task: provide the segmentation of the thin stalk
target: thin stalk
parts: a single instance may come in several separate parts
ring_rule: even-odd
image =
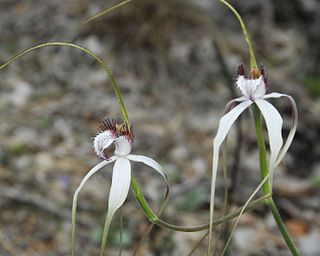
[[[271,196],[267,201],[267,204],[268,206],[271,210],[275,220],[282,235],[287,245],[293,256],[299,256],[299,254],[294,244],[292,239],[289,234],[283,222],[276,205],[275,204]]]
[[[133,0],[125,0],[127,1],[120,2],[120,3],[113,6],[95,15],[87,20],[86,23],[88,23],[99,18],[116,9],[132,1]]]
[[[101,241],[100,252],[99,256],[103,256],[104,254],[105,249],[106,247],[106,243],[110,227],[111,221],[112,220],[109,216],[108,213],[105,220],[105,222],[103,232],[102,238]]]
[[[253,112],[257,141],[259,150],[260,168],[260,172],[261,180],[263,180],[268,174],[268,166],[266,156],[266,149],[262,130],[261,117],[261,113],[259,109],[255,103],[253,106]],[[263,184],[262,190],[264,195],[269,194],[273,191],[270,188],[270,182],[267,182]]]
[[[231,4],[224,0],[218,0],[227,6],[234,14],[238,20],[242,29],[243,33],[244,36],[248,46],[250,55],[250,66],[251,70],[258,67],[256,62],[254,53],[250,38],[245,25],[240,15]]]
[[[192,256],[192,255],[201,244],[203,242],[207,236],[208,236],[209,232],[206,232],[205,236],[204,234],[203,236],[196,244],[192,249],[190,253],[189,252],[188,256]]]
[[[120,239],[119,243],[120,241],[119,256],[123,255],[122,254],[123,240],[123,215],[120,207],[119,211],[120,209]]]
[[[253,112],[255,124],[257,138],[259,150],[260,163],[260,167],[261,181],[268,175],[268,169],[266,157],[266,152],[264,140],[262,131],[261,118],[261,113],[258,107],[254,104],[253,108]],[[271,196],[270,198],[266,199],[266,203],[272,212],[274,218],[278,226],[278,228],[282,235],[287,245],[293,256],[300,256],[284,224],[277,208]],[[273,193],[270,186],[270,182],[266,182],[262,188],[263,193],[264,195]]]
[[[148,229],[144,235],[143,236],[135,250],[133,254],[133,256],[137,255],[137,254],[147,237],[150,233],[155,224],[156,223],[151,222],[151,223]],[[158,211],[157,215],[159,218],[165,209],[167,205],[169,197],[169,187],[167,187],[167,190],[164,196],[160,205],[160,207]],[[136,182],[135,179],[134,182]]]
[[[158,218],[157,216],[150,207],[145,199],[137,182],[133,178],[131,182],[131,187],[140,206],[143,210],[148,219],[152,222],[164,228],[172,229],[173,230],[183,232],[195,232],[204,230],[209,228],[209,223],[207,224],[197,226],[193,227],[185,227],[172,224],[166,222]],[[243,209],[243,206],[235,211],[229,214],[218,219],[213,221],[213,226],[216,226],[220,224],[225,223],[239,216],[239,215]],[[250,211],[251,210],[262,205],[266,204],[266,200],[270,198],[270,195],[266,195],[248,204],[244,212]]]
[[[129,127],[131,127],[129,121],[127,112],[120,92],[116,83],[106,63],[100,58],[95,54],[89,50],[85,48],[75,44],[66,42],[47,42],[49,43],[45,43],[37,45],[26,50],[18,54],[7,61],[4,64],[0,65],[0,70],[4,68],[14,61],[18,59],[24,55],[34,50],[50,46],[65,46],[78,49],[94,58],[103,68],[106,72],[112,84],[120,105],[122,113],[122,117],[124,121],[127,125]]]

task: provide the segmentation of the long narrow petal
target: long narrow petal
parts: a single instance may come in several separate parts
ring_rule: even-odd
[[[100,256],[103,255],[105,248],[108,235],[109,228],[113,217],[116,211],[122,206],[124,202],[127,197],[130,186],[131,180],[131,166],[130,162],[126,157],[120,157],[116,160],[113,171],[111,188],[110,190],[108,204],[108,210],[105,222],[104,230],[101,245],[100,252]]]
[[[72,255],[74,256],[75,254],[75,238],[76,226],[75,228],[76,222],[76,214],[77,202],[78,196],[81,190],[90,177],[102,168],[108,164],[114,162],[116,159],[116,157],[111,157],[110,159],[106,160],[103,161],[93,167],[85,176],[81,182],[79,186],[75,192],[73,197],[72,210]]]
[[[131,154],[127,156],[128,159],[137,162],[141,162],[152,168],[158,172],[166,181],[167,183],[167,178],[166,174],[164,170],[159,163],[158,163],[154,160],[152,158],[141,155],[135,155]]]
[[[167,186],[167,190],[165,194],[165,197],[166,199],[169,193],[169,185],[168,181],[167,176],[164,170],[160,164],[154,160],[152,158],[141,155],[135,155],[131,154],[127,156],[128,159],[137,162],[141,162],[149,166],[155,170],[163,177],[165,181]]]
[[[273,175],[276,164],[276,163],[278,156],[283,144],[282,131],[283,120],[277,109],[271,104],[265,100],[263,99],[256,99],[255,103],[256,103],[260,110],[265,120],[266,125],[267,127],[269,140],[270,150],[269,168],[270,178],[270,182],[272,186]]]
[[[116,162],[114,166],[112,178],[112,182],[110,191],[109,195],[108,208],[108,214],[113,215],[124,202],[128,194],[129,188],[130,188],[131,178],[131,166],[130,162],[127,158],[123,157],[119,157]]]
[[[214,209],[214,205],[215,187],[217,171],[218,168],[219,154],[220,147],[227,135],[232,126],[235,121],[243,111],[249,107],[253,102],[249,100],[246,100],[234,108],[228,113],[223,116],[220,120],[217,134],[214,140],[213,145],[213,153],[212,176],[211,186],[210,209],[210,219],[209,240],[209,244],[212,239],[212,225]]]
[[[241,102],[249,100],[248,99],[248,98],[244,96],[234,99],[230,100],[226,105],[225,109],[225,113],[227,113],[236,105]]]
[[[290,131],[287,137],[286,141],[279,154],[277,158],[276,164],[275,168],[281,162],[284,156],[288,150],[292,142],[297,128],[298,120],[298,112],[296,104],[294,100],[290,95],[278,93],[272,93],[265,95],[264,99],[265,98],[277,98],[284,97],[289,100],[292,110],[292,119]]]

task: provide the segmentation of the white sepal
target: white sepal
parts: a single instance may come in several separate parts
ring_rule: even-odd
[[[213,153],[212,176],[211,184],[210,209],[210,224],[209,241],[211,241],[212,232],[212,222],[213,220],[214,206],[215,188],[217,172],[218,168],[219,156],[220,147],[227,135],[232,126],[235,121],[243,111],[247,109],[253,102],[249,100],[247,100],[242,102],[231,110],[231,111],[224,115],[220,120],[217,134],[213,142]]]
[[[273,176],[274,170],[276,166],[276,163],[278,156],[283,144],[282,131],[282,127],[283,121],[281,116],[276,108],[271,104],[265,100],[263,99],[256,99],[255,103],[256,103],[259,108],[261,112],[263,117],[264,117],[268,132],[269,141],[270,149],[269,170],[270,176],[270,184],[272,185]]]
[[[131,165],[129,160],[123,157],[119,157],[116,161],[114,167],[112,177],[111,189],[110,190],[108,204],[108,210],[107,217],[111,220],[116,211],[121,207],[127,197],[130,186],[131,180]]]
[[[112,157],[111,157],[107,160],[105,160],[101,162],[96,165],[87,173],[83,179],[75,192],[74,197],[77,197],[78,194],[82,188],[91,176],[101,169],[101,168],[110,163],[114,162],[114,161],[118,158],[114,156]]]
[[[296,104],[294,100],[290,95],[279,93],[272,93],[265,95],[264,98],[277,98],[284,97],[288,99],[290,103],[292,110],[292,118],[291,127],[288,135],[284,145],[281,150],[277,158],[276,165],[275,167],[279,165],[279,164],[282,160],[284,156],[288,150],[293,140],[294,136],[295,135],[298,123],[298,112]]]
[[[167,177],[164,170],[161,166],[161,165],[151,158],[141,155],[135,155],[131,154],[127,156],[128,159],[137,162],[141,162],[152,168],[158,172],[166,181],[167,183]]]

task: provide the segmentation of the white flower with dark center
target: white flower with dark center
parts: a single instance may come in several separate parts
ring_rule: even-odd
[[[102,158],[103,160],[91,169],[84,178],[74,194],[73,205],[73,210],[75,211],[78,195],[80,191],[89,178],[103,167],[113,162],[115,162],[113,169],[112,180],[108,203],[108,211],[106,219],[106,223],[109,225],[115,213],[122,205],[127,197],[131,182],[131,165],[130,161],[141,162],[157,171],[165,180],[167,184],[167,177],[162,167],[154,160],[146,156],[130,154],[134,137],[131,126],[130,129],[127,125],[118,123],[114,120],[110,120],[105,118],[101,126],[101,130],[94,139],[94,150],[98,157]]]
[[[297,108],[295,102],[292,97],[286,94],[274,93],[266,94],[268,87],[268,83],[264,68],[261,66],[260,70],[254,69],[251,73],[251,78],[246,78],[243,66],[241,63],[238,67],[237,72],[238,77],[236,83],[237,87],[241,90],[243,96],[230,101],[227,105],[226,110],[227,113],[220,119],[218,131],[214,140],[213,151],[213,169],[214,181],[218,167],[219,151],[220,147],[227,135],[232,125],[242,112],[248,108],[253,104],[256,104],[260,110],[265,121],[268,132],[270,152],[270,156],[268,165],[269,173],[269,182],[272,183],[274,170],[279,163],[280,163],[292,142],[296,130],[298,117]],[[282,129],[283,121],[281,116],[275,107],[265,100],[271,98],[279,98],[284,97],[288,99],[292,108],[292,123],[290,131],[285,144],[283,146]],[[240,103],[233,108],[231,107],[237,103]]]
[[[269,182],[271,189],[273,178],[274,170],[281,161],[291,144],[297,127],[298,114],[296,105],[294,99],[287,94],[275,93],[266,94],[268,87],[267,78],[263,66],[261,66],[260,70],[254,68],[251,72],[250,78],[247,78],[242,64],[238,66],[237,73],[238,77],[236,83],[237,87],[241,90],[243,96],[232,100],[226,105],[226,113],[220,120],[218,130],[215,138],[213,142],[213,157],[211,189],[210,220],[210,230],[212,229],[212,225],[214,206],[215,186],[218,167],[219,155],[220,147],[230,130],[233,124],[242,112],[254,104],[260,109],[261,113],[264,118],[268,132],[270,153],[268,164],[269,176]],[[283,120],[277,109],[265,99],[272,98],[279,98],[284,97],[288,99],[292,108],[292,119],[291,128],[285,143],[283,145],[282,130]],[[209,241],[211,241],[211,231],[210,232],[209,237]]]

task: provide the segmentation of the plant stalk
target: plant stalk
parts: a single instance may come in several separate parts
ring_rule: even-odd
[[[268,168],[266,156],[266,149],[262,130],[261,117],[261,113],[259,109],[255,103],[253,106],[253,113],[257,139],[259,150],[260,165],[260,169],[261,181],[268,175]],[[272,196],[266,200],[266,203],[270,209],[277,224],[278,228],[286,243],[289,249],[293,256],[300,256],[284,224],[276,205],[273,200]],[[264,195],[272,195],[272,189],[270,186],[271,182],[265,182],[262,189]]]
[[[153,211],[148,204],[141,191],[141,189],[135,179],[132,178],[131,183],[131,187],[140,206],[149,220],[155,224],[160,226],[164,228],[171,229],[176,231],[185,232],[195,232],[204,230],[209,228],[209,223],[193,227],[185,227],[171,224],[160,219],[157,216]],[[213,221],[213,227],[229,221],[239,216],[242,210],[242,207],[229,214],[218,219]],[[265,204],[270,197],[270,195],[266,195],[248,204],[244,212],[247,212]]]

